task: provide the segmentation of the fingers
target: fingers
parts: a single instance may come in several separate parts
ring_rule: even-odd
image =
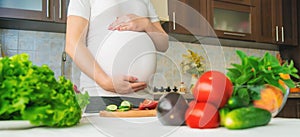
[[[140,83],[132,83],[130,84],[131,90],[131,91],[136,92],[140,90],[142,90],[146,88],[147,86],[147,84],[143,82],[138,82]]]
[[[140,83],[127,83],[125,87],[125,85],[122,86],[118,85],[121,87],[115,87],[117,93],[122,94],[126,94],[136,92],[140,90],[142,90],[146,88],[147,86],[147,84],[143,82],[138,82]]]
[[[141,87],[146,88],[147,84],[144,82],[139,82],[137,83],[130,83],[130,85],[132,89],[136,89]]]
[[[111,30],[128,31],[128,30],[130,31],[135,30],[133,25],[135,24],[139,24],[139,19],[143,19],[146,17],[141,17],[133,14],[129,14],[124,16],[118,17],[117,17],[115,21],[111,24],[109,25],[108,29]]]
[[[117,25],[108,26],[110,27],[107,29],[112,30],[116,30],[123,31],[130,30],[130,28],[131,28],[129,23],[121,23]]]
[[[138,79],[136,77],[130,76],[124,76],[120,77],[115,77],[113,81],[113,86],[115,90],[114,90],[116,93],[123,94],[131,93],[136,92],[140,90],[142,90],[146,88],[147,86],[148,85],[144,82],[138,82]]]
[[[143,89],[147,88],[147,85],[139,87],[136,88],[133,88],[133,91],[136,92],[141,90],[145,90]]]
[[[126,81],[130,82],[129,85],[130,83],[130,87],[134,90],[132,91],[137,91],[143,89],[145,89],[147,86],[148,85],[144,82],[138,82],[138,79],[136,77],[130,76],[124,76],[124,81]]]
[[[118,27],[117,30],[122,31],[130,30],[130,27],[127,25],[122,25]]]
[[[111,30],[116,30],[119,26],[120,28],[121,23],[121,21],[120,23],[118,19],[117,18],[114,22],[109,25],[108,29]]]
[[[120,16],[122,17],[117,17],[115,21],[110,24],[108,28],[110,30],[119,30],[120,28],[125,26],[124,22],[125,23],[130,21],[130,18],[127,16]]]
[[[125,81],[132,82],[130,83],[135,82],[138,80],[136,77],[130,76],[124,76],[123,79]]]
[[[117,30],[118,26],[119,28],[120,26],[118,23],[114,22],[113,23],[109,25],[108,29],[111,30]]]

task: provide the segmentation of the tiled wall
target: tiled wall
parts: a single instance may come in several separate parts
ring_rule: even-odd
[[[270,53],[274,55],[279,51],[273,51],[257,49],[241,48],[219,46],[205,45],[186,43],[171,41],[170,43],[170,47],[166,53],[158,54],[157,72],[155,75],[155,81],[153,84],[157,86],[170,86],[179,85],[180,81],[185,81],[189,82],[191,76],[187,75],[182,75],[179,69],[179,65],[182,60],[181,54],[187,54],[186,49],[191,49],[196,52],[197,52],[205,58],[207,66],[207,69],[214,69],[226,72],[225,68],[230,67],[230,63],[238,63],[239,60],[235,53],[235,50],[241,50],[247,53],[248,55],[263,56],[266,51],[270,52]],[[9,29],[0,29],[0,42],[4,50],[6,55],[10,56],[21,53],[28,53],[30,57],[34,64],[38,65],[47,64],[55,73],[56,77],[60,76],[62,71],[61,67],[62,61],[62,52],[64,51],[65,39],[65,34],[61,33],[44,32],[34,31],[15,30]],[[79,71],[69,58],[67,58],[67,62],[65,62],[65,70],[64,72],[68,78],[70,78],[75,84],[79,83]]]
[[[11,30],[13,29],[0,29],[0,41],[5,54],[8,56],[11,56],[17,54],[24,53],[28,53],[32,62],[37,65],[47,64],[55,73],[56,77],[57,77],[62,74],[61,73],[61,60],[62,60],[61,56],[64,49],[65,41],[65,34],[59,33],[54,33],[35,31]]]
[[[167,86],[179,86],[180,82],[183,81],[188,85],[190,85],[191,75],[187,74],[183,74],[180,69],[180,64],[182,60],[182,54],[187,54],[187,49],[190,49],[196,52],[200,55],[205,58],[206,70],[217,70],[225,73],[227,72],[226,68],[231,67],[231,63],[240,63],[239,59],[235,52],[238,50],[244,51],[248,55],[258,56],[260,57],[264,55],[266,51],[270,53],[275,56],[279,51],[264,50],[260,49],[238,48],[225,46],[205,45],[195,44],[189,43],[175,42],[171,41],[170,46],[168,50],[165,54],[160,54],[158,57],[158,62],[157,73],[158,75],[155,80],[157,83],[154,82],[154,85],[159,87],[162,86],[166,87]]]

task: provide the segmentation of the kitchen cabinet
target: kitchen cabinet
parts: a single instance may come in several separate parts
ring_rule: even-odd
[[[208,18],[207,18],[210,24],[213,28],[215,32],[215,33],[218,37],[225,38],[243,40],[248,40],[253,41],[255,40],[256,28],[256,6],[252,4],[252,1],[248,0],[209,0],[208,3],[208,10],[207,14]]]
[[[178,0],[169,0],[168,4],[170,21],[169,26],[169,32],[180,34],[190,34],[203,36],[218,37],[228,39],[232,39],[250,41],[280,45],[300,45],[298,35],[299,35],[298,28],[299,17],[297,11],[297,4],[300,2],[296,0]],[[195,11],[196,13],[201,14],[203,18],[209,22],[203,21],[190,11]],[[182,5],[190,6],[190,9],[184,6]]]
[[[205,36],[207,35],[207,32],[208,24],[206,20],[207,14],[206,16],[207,6],[207,0],[168,0],[168,6],[169,10],[168,11],[170,23],[169,24],[169,32],[172,33],[185,34],[189,34]]]
[[[0,0],[0,18],[17,19],[32,20],[39,21],[54,22],[61,23],[65,23],[66,21],[66,14],[68,2],[68,0],[21,0],[23,1],[17,0]]]
[[[286,103],[284,107],[281,111],[277,116],[278,117],[293,118],[300,118],[300,98],[289,98]]]
[[[252,0],[218,0],[220,1],[224,1],[225,2],[238,4],[247,5],[252,5]]]
[[[260,42],[272,43],[276,44],[285,45],[298,45],[297,22],[298,21],[297,16],[297,0],[256,0],[254,4],[258,6],[258,11],[256,15],[258,17],[257,22],[257,24],[262,24],[258,26],[258,30],[257,41]]]

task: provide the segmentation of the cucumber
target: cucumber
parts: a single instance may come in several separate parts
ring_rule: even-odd
[[[122,107],[124,108],[120,108],[117,110],[121,112],[128,111],[131,109],[129,107]]]
[[[118,109],[117,105],[111,104],[112,105],[108,105],[106,108],[107,111],[116,111]]]
[[[231,97],[230,97],[227,103],[227,105],[230,109],[234,109],[248,106],[248,102],[247,102],[241,98],[237,96],[233,96]]]
[[[224,126],[226,115],[231,111],[228,107],[224,107],[219,110],[220,120],[220,126]]]
[[[122,101],[120,105],[119,104],[119,108],[117,105],[113,104],[108,105],[106,108],[107,111],[127,111],[132,109],[132,103],[128,101]]]
[[[124,110],[128,109],[129,111],[132,107],[132,103],[128,101],[124,100],[125,101],[122,101],[119,107],[119,109],[123,109],[124,107]]]
[[[242,129],[249,128],[266,125],[270,122],[271,118],[272,117],[270,112],[264,109],[258,108],[251,106],[249,107],[244,107],[235,109],[231,111],[226,115],[225,120],[224,126],[229,129]]]

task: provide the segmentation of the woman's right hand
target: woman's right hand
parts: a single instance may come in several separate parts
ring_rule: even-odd
[[[140,90],[146,89],[147,85],[145,82],[139,82],[136,77],[130,76],[124,76],[122,77],[112,77],[114,78],[109,77],[105,80],[98,84],[103,88],[103,89],[108,91],[115,92],[119,94],[124,94],[136,92]]]

